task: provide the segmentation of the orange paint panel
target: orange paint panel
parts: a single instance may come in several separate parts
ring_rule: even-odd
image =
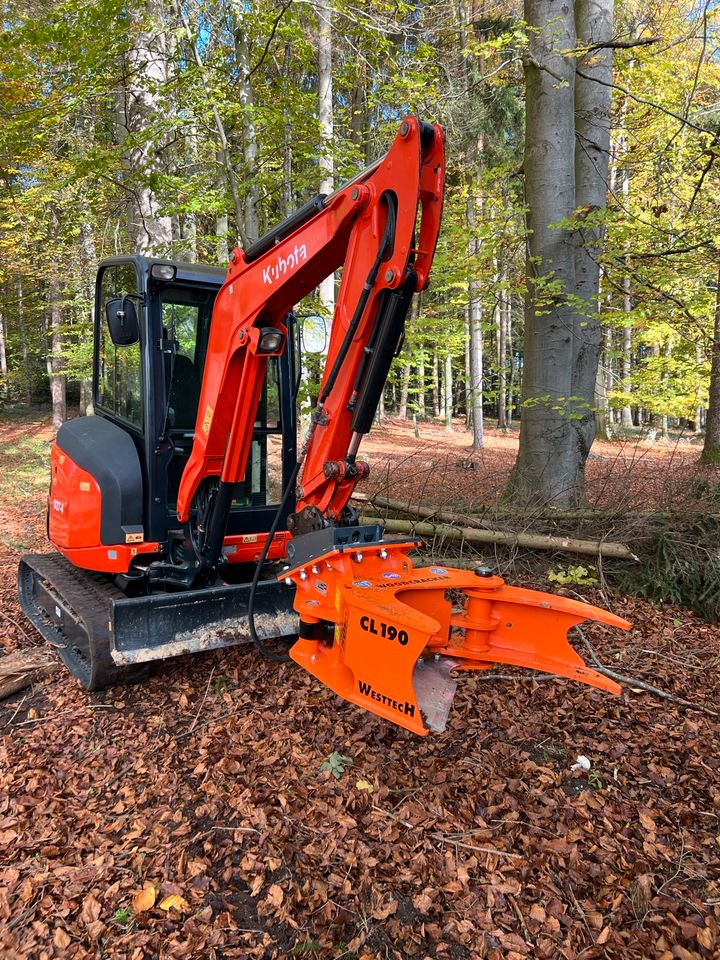
[[[51,541],[60,550],[100,546],[101,504],[101,494],[99,486],[94,477],[77,465],[53,443],[51,453],[51,484],[49,496],[49,533]]]
[[[228,562],[232,564],[239,563],[256,563],[259,559],[267,536],[266,532],[248,535],[231,535],[224,538],[223,552]],[[286,531],[279,531],[274,537],[268,552],[268,559],[281,559],[285,554],[285,544],[292,536]]]
[[[93,571],[112,573],[116,574],[128,572],[134,558],[140,554],[160,553],[161,545],[155,541],[129,545],[121,544],[83,548],[65,548],[55,544],[61,552],[74,566]]]
[[[98,483],[92,475],[75,464],[70,457],[53,444],[51,452],[51,484],[49,496],[49,537],[54,546],[74,565],[83,569],[112,573],[124,573],[129,569],[132,561],[138,554],[159,552],[160,546],[157,542],[138,542],[103,546],[100,535],[102,498]]]

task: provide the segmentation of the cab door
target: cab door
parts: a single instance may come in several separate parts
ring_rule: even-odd
[[[180,480],[191,451],[213,307],[217,289],[203,289],[200,285],[175,282],[163,286],[158,297],[164,347],[163,366],[165,408],[164,417],[172,451],[166,467],[167,502],[167,521],[170,528],[177,523],[175,513]],[[258,409],[248,465],[243,481],[237,484],[226,535],[261,533],[269,529],[294,462],[295,450],[295,418],[291,370],[293,362],[292,344],[283,358],[270,358]]]

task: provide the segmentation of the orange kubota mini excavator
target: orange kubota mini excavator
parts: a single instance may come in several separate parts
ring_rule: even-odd
[[[250,247],[234,250],[228,270],[133,256],[106,260],[99,266],[95,304],[94,414],[64,423],[52,448],[48,535],[58,554],[24,556],[19,567],[19,585],[24,611],[90,691],[136,674],[147,661],[252,640],[263,655],[286,660],[265,646],[270,638],[293,638],[289,656],[343,698],[418,734],[445,728],[459,671],[505,663],[559,674],[617,694],[618,685],[586,666],[567,641],[568,628],[588,619],[627,629],[629,623],[595,607],[557,596],[508,586],[488,569],[465,571],[439,566],[414,568],[410,555],[419,539],[385,537],[381,525],[361,525],[348,500],[369,467],[357,457],[362,436],[369,431],[390,366],[402,341],[405,318],[414,293],[426,288],[440,226],[444,191],[444,136],[441,127],[406,117],[386,155],[329,196],[319,195]],[[300,451],[296,447],[299,324],[293,308],[326,277],[342,267],[342,277],[319,395]]]

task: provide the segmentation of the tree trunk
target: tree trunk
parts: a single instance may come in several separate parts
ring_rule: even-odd
[[[238,96],[242,113],[243,152],[246,189],[243,207],[243,241],[246,246],[255,242],[259,236],[259,191],[257,179],[257,162],[258,146],[254,115],[254,101],[250,73],[250,61],[247,34],[247,22],[248,12],[246,3],[233,0],[233,7],[235,22],[235,54],[238,72]]]
[[[227,213],[221,213],[216,218],[216,231],[217,237],[216,252],[216,256],[218,263],[224,266],[228,263],[229,259],[228,237],[229,225],[229,218]]]
[[[612,434],[610,423],[609,390],[612,380],[610,372],[612,349],[612,327],[608,326],[604,333],[604,349],[598,367],[595,394],[595,435],[605,440],[609,440]]]
[[[701,458],[703,462],[716,465],[720,463],[720,269],[718,267],[713,339],[711,351],[711,367],[708,404],[706,418],[706,428],[704,444]]]
[[[94,320],[95,277],[97,257],[95,238],[91,221],[87,219],[82,224],[80,233],[82,256],[82,269],[85,280],[84,285],[84,292],[89,308],[87,318],[87,336],[90,345],[92,343]],[[81,417],[94,413],[92,395],[92,353],[90,353],[87,366],[79,375],[80,387],[79,410]]]
[[[632,326],[628,325],[623,328],[623,346],[621,366],[623,386],[623,392],[629,394],[631,390],[630,378],[632,371],[632,349],[633,331]],[[632,409],[630,404],[626,404],[622,407],[621,416],[621,423],[624,428],[631,429],[633,425]],[[629,277],[624,278],[629,281]]]
[[[124,90],[124,109],[121,116],[121,142],[126,132],[132,137],[131,144],[125,155],[126,178],[131,192],[128,215],[130,241],[135,252],[166,256],[171,252],[172,236],[170,217],[163,215],[152,185],[154,177],[162,170],[164,145],[156,139],[153,130],[162,114],[161,93],[167,81],[167,53],[163,20],[164,6],[162,0],[147,0],[144,6],[136,7],[130,6],[130,20],[133,39],[127,54],[128,66]]]
[[[453,412],[453,383],[452,360],[451,355],[448,353],[445,358],[444,365],[443,390],[444,410],[445,426],[447,431],[453,431],[453,426],[452,420]]]
[[[66,418],[66,380],[63,370],[64,365],[62,357],[63,338],[62,331],[63,320],[61,302],[61,285],[59,272],[52,265],[48,287],[48,295],[50,310],[49,332],[50,336],[50,350],[48,360],[48,368],[52,405],[53,426],[58,430]]]
[[[293,183],[293,131],[292,118],[288,113],[283,126],[284,141],[283,154],[283,201],[286,218],[290,216],[295,209]],[[288,41],[285,46],[285,52],[283,70],[283,76],[285,84],[289,85],[290,75],[290,67],[293,47]]]
[[[7,399],[9,394],[8,371],[6,345],[6,322],[1,312],[0,314],[0,378],[2,382],[0,384],[0,390],[4,398]]]
[[[510,374],[508,388],[507,421],[508,429],[512,426],[515,409],[515,391],[518,375],[518,363],[516,352],[513,347],[512,332],[512,297],[508,294],[506,303],[507,317],[507,346],[510,356]]]
[[[479,266],[476,261],[480,250],[480,242],[477,236],[477,228],[478,212],[482,217],[482,210],[473,194],[471,183],[471,194],[467,203],[467,220],[469,231],[468,251],[470,264],[470,278],[468,287],[469,301],[469,342],[470,376],[466,395],[472,414],[473,449],[481,449],[484,445],[483,402],[483,342],[481,284],[478,276]]]
[[[465,424],[466,430],[470,430],[472,426],[473,415],[471,394],[472,390],[471,360],[470,355],[470,306],[468,302],[468,306],[464,313],[464,348],[463,352],[464,366],[464,381],[465,385],[464,396]]]
[[[575,48],[575,26],[571,4],[560,7],[551,0],[525,0],[525,19],[530,29],[529,53],[524,65],[526,78],[525,173],[528,236],[527,283],[523,383],[519,453],[505,493],[514,500],[546,502],[562,507],[571,504],[582,454],[573,431],[569,401],[572,389],[573,331],[576,323],[574,243],[572,233],[564,227],[549,226],[571,218],[575,207],[574,130],[574,96],[575,64],[568,52]]]
[[[501,287],[499,307],[497,314],[497,352],[498,374],[498,429],[507,430],[506,364],[507,360],[507,324],[508,320],[507,307],[508,300],[507,293],[507,265],[503,262],[501,269]]]
[[[320,157],[320,169],[325,173],[320,185],[319,193],[330,194],[334,189],[333,108],[332,48],[333,40],[332,11],[331,0],[317,0],[316,7],[318,18],[318,116],[322,141],[322,151]],[[334,313],[335,299],[335,279],[333,273],[321,282],[319,289],[320,299],[327,317],[332,318]]]
[[[633,330],[632,326],[627,322],[623,329],[623,346],[621,368],[623,387],[623,393],[631,393],[630,377],[632,372],[632,358]],[[631,278],[627,265],[623,275],[623,309],[626,316],[631,314],[633,305],[632,298]],[[629,170],[625,164],[622,171],[622,188],[624,205],[628,208],[629,198]],[[622,409],[621,416],[621,423],[624,428],[631,429],[633,425],[632,409],[630,404],[625,404]]]
[[[580,493],[584,485],[584,466],[594,438],[595,428],[594,405],[599,361],[602,350],[602,333],[599,304],[600,261],[604,236],[604,226],[591,224],[580,227],[576,234],[575,263],[576,294],[584,305],[575,318],[572,366],[572,394],[578,407],[574,421],[579,451],[575,489]],[[609,169],[612,93],[612,48],[599,46],[578,59],[578,67],[584,76],[575,76],[575,207],[591,216],[605,209]],[[609,44],[613,34],[613,0],[575,0],[575,19],[578,46]]]
[[[407,419],[408,403],[409,388],[411,369],[410,363],[406,362],[403,366],[400,389],[400,395],[398,412],[398,416],[403,420]]]
[[[436,349],[433,353],[432,384],[432,392],[433,418],[439,418],[441,409],[441,399],[442,401],[441,391],[439,369],[439,357]]]
[[[702,405],[697,405],[693,425],[693,431],[697,436],[702,432],[703,422],[703,417],[704,409]],[[698,342],[696,345],[696,362],[699,368],[704,360],[702,343]]]
[[[425,373],[425,363],[424,356],[421,351],[417,366],[416,373],[417,390],[416,391],[416,404],[418,417],[422,419],[426,419],[426,396]]]
[[[25,322],[24,299],[24,294],[22,278],[18,275],[16,281],[17,311],[21,348],[23,376],[24,397],[26,405],[30,405],[32,401],[32,384],[30,374],[29,353]]]

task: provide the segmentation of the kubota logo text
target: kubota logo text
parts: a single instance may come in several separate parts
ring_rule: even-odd
[[[268,266],[263,269],[263,282],[271,285],[286,274],[295,270],[300,264],[308,259],[307,246],[303,243],[295,246],[293,251],[289,253],[287,257],[278,256],[275,263]]]

